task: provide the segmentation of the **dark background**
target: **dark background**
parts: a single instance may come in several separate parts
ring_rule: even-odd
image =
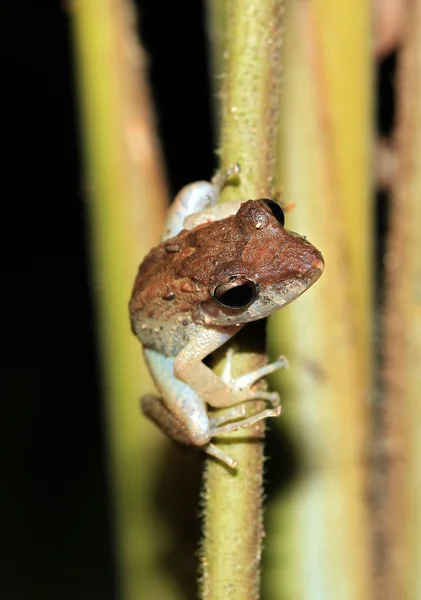
[[[23,600],[27,598],[116,600],[116,579],[114,567],[109,495],[106,478],[101,408],[92,303],[89,286],[88,259],[89,244],[86,225],[71,50],[70,24],[65,1],[3,0],[0,5],[0,64],[2,79],[0,103],[2,162],[2,211],[0,245],[2,260],[1,310],[1,389],[0,598],[4,600]],[[155,0],[142,1],[141,33],[150,57],[151,78],[172,193],[188,182],[209,177],[216,165],[210,118],[210,95],[201,3],[193,0],[177,3]],[[378,124],[383,134],[390,130],[393,118],[393,77],[395,60],[392,56],[380,66]],[[382,234],[386,224],[385,195],[380,194],[376,205],[378,229]]]

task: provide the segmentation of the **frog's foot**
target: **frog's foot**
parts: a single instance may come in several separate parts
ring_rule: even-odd
[[[216,445],[212,443],[208,443],[207,445],[203,447],[203,451],[207,454],[215,458],[225,464],[232,469],[236,469],[238,465],[238,460],[234,459],[228,455]]]
[[[270,417],[278,417],[282,412],[282,408],[279,403],[279,394],[272,394],[277,397],[278,405],[276,408],[266,409],[246,418],[246,409],[244,404],[238,405],[233,407],[217,417],[209,419],[209,434],[211,438],[225,433],[229,433],[247,427],[249,427],[260,421]],[[220,448],[211,442],[202,447],[205,452],[224,463],[234,470],[237,466],[238,462],[227,454]]]
[[[256,399],[262,399],[268,401],[272,407],[277,407],[280,402],[279,394],[275,392],[257,391],[252,391],[251,387],[255,382],[280,368],[288,368],[288,362],[285,356],[280,356],[278,360],[263,366],[235,379],[231,376],[234,351],[231,348],[227,350],[225,366],[220,378],[232,390],[235,395],[245,396],[244,402]]]
[[[275,408],[266,409],[248,417],[246,417],[246,409],[244,404],[233,407],[217,417],[209,419],[210,427],[209,434],[211,437],[219,435],[226,432],[235,431],[242,428],[251,426],[259,421],[269,417],[278,417],[282,412],[282,408],[280,405],[279,395],[276,393],[278,404]],[[233,421],[238,418],[240,420]]]
[[[216,417],[209,419],[209,435],[212,437],[225,433],[248,427],[266,418],[279,416],[282,411],[280,404],[280,398],[278,392],[254,391],[250,388],[256,381],[280,368],[289,366],[285,357],[281,356],[277,361],[259,368],[245,375],[235,379],[231,376],[233,353],[233,349],[229,349],[227,353],[226,362],[221,379],[233,392],[234,397],[241,398],[240,403],[230,407],[221,414]],[[264,400],[268,402],[270,407],[256,413],[257,414],[247,416],[246,405],[250,400]]]

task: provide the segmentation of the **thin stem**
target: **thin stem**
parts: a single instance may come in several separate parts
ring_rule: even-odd
[[[282,0],[230,0],[223,8],[227,19],[223,30],[227,33],[223,54],[220,47],[214,49],[215,55],[225,57],[222,74],[215,74],[223,82],[221,93],[221,142],[219,151],[222,168],[239,161],[241,168],[238,187],[226,186],[222,199],[267,197],[272,195],[279,99]],[[204,494],[204,539],[202,547],[202,599],[207,600],[253,600],[259,596],[261,543],[263,533],[262,510],[263,449],[261,439],[264,427],[261,422],[251,429],[226,436],[226,440],[220,447],[238,461],[237,472],[230,471],[211,459],[207,461]],[[263,324],[253,324],[234,338],[241,354],[235,356],[234,365],[240,375],[264,364],[265,358],[262,350]],[[210,19],[214,24],[219,20],[214,11]],[[210,3],[210,11],[217,10],[219,4]],[[258,404],[249,408],[255,412],[260,408]]]

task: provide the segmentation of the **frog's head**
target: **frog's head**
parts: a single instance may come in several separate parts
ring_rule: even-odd
[[[321,253],[302,236],[284,229],[284,219],[281,207],[271,200],[246,201],[236,215],[244,235],[244,244],[240,255],[234,260],[218,264],[212,276],[209,288],[209,299],[199,305],[194,316],[194,321],[209,325],[225,325],[242,324],[266,317],[287,305],[308,289],[323,274],[324,262]]]

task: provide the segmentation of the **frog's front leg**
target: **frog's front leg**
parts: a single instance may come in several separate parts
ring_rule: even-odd
[[[182,444],[190,446],[200,446],[203,451],[224,463],[234,469],[237,465],[237,461],[233,459],[219,448],[209,441],[203,445],[195,444],[197,437],[195,433],[197,429],[197,422],[189,416],[188,424],[183,425],[177,420],[172,412],[166,406],[161,398],[147,395],[141,398],[141,407],[144,414],[149,418],[165,433],[173,440]],[[209,428],[209,433],[203,439],[211,439],[212,435],[212,420],[207,419],[207,431]]]
[[[225,408],[256,399],[263,399],[267,401],[275,408],[280,404],[279,395],[275,392],[271,393],[263,391],[253,391],[252,387],[255,382],[271,372],[286,366],[286,361],[283,356],[270,365],[266,365],[236,379],[231,377],[231,364],[233,352],[229,351],[227,355],[227,365],[221,378],[202,362],[204,358],[221,346],[240,329],[237,325],[219,329],[203,327],[196,337],[190,341],[176,357],[174,363],[174,375],[180,380],[188,384],[200,397],[203,401],[215,408]]]
[[[263,377],[279,368],[287,366],[285,358],[281,357],[273,363],[261,367],[236,379],[231,377],[232,350],[228,351],[226,365],[222,377],[218,376],[201,361],[219,347],[238,330],[238,326],[226,327],[222,330],[203,328],[196,338],[188,343],[175,359],[174,364],[174,374],[177,379],[186,383],[202,402],[216,408],[228,408],[224,413],[209,421],[211,437],[252,425],[265,418],[281,415],[280,397],[278,393],[259,390],[253,390],[254,383]],[[250,401],[259,399],[267,401],[270,407],[260,411],[247,417],[244,404]]]

